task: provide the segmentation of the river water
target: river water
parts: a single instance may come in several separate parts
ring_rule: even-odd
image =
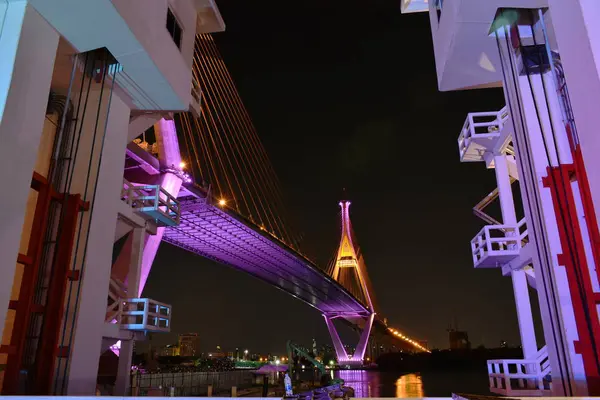
[[[377,397],[407,398],[422,397],[450,397],[452,393],[464,393],[484,395],[489,395],[487,371],[477,372],[434,372],[403,374],[399,373],[361,370],[363,371],[337,371],[336,376],[344,380],[347,386],[354,387],[356,398]]]

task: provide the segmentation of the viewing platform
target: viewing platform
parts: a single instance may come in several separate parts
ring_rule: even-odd
[[[109,297],[105,322],[113,324],[117,324],[121,330],[125,330],[143,332],[160,332],[165,333],[170,332],[171,326],[171,306],[148,298],[134,298],[128,297],[127,290],[123,283],[114,278],[110,280]]]
[[[458,144],[460,159],[461,162],[479,162],[486,161],[483,156],[487,152],[491,152],[506,145],[506,133],[504,132],[509,116],[507,108],[505,107],[496,112],[474,112],[468,114],[458,139]]]
[[[135,212],[141,215],[148,220],[154,220],[158,226],[162,227],[179,225],[181,213],[179,201],[159,185],[139,185],[133,184],[123,179],[123,188],[121,194],[121,200],[125,202],[132,207]]]
[[[550,364],[546,345],[543,348],[539,350],[534,359],[526,360],[513,360],[509,359],[501,360],[491,360],[487,361],[490,384],[490,392],[505,396],[551,396],[551,383],[549,379],[550,373]]]
[[[524,218],[516,225],[486,225],[471,241],[471,247],[473,262],[475,268],[494,268],[501,267],[520,256],[522,250],[527,242],[528,234],[525,218]]]

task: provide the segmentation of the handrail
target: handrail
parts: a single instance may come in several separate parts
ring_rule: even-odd
[[[550,374],[551,369],[546,345],[536,353],[534,358],[530,359],[512,359],[490,360],[487,361],[490,386],[490,392],[507,395],[521,393],[541,395],[551,390],[551,383],[545,379]],[[512,381],[518,382],[518,388],[512,388]],[[514,371],[511,371],[511,366],[515,367]]]
[[[123,188],[121,192],[121,199],[124,201],[136,211],[146,214],[156,219],[162,219],[165,221],[162,217],[166,218],[168,224],[179,224],[181,211],[178,199],[172,195],[160,185],[135,185],[123,179]]]
[[[493,255],[499,256],[514,255],[527,243],[528,233],[525,217],[515,225],[509,224],[487,225],[480,230],[471,241],[471,246],[473,262],[476,267],[488,256]],[[501,234],[499,236],[494,236],[493,232]]]

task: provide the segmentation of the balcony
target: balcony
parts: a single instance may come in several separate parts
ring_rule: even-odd
[[[171,306],[148,298],[127,298],[128,294],[127,288],[125,284],[116,278],[111,278],[109,283],[108,300],[105,321],[112,324],[118,324],[120,329],[125,330],[147,332],[170,332]]]
[[[171,306],[148,298],[128,298],[119,300],[118,312],[116,316],[116,323],[120,325],[121,329],[134,331],[151,332],[170,332]]]
[[[477,234],[471,242],[471,246],[474,268],[492,268],[501,267],[519,256],[522,249],[528,238],[528,234],[525,219],[523,219],[516,225],[487,225]]]
[[[487,152],[492,152],[500,145],[504,145],[498,141],[505,139],[502,133],[503,129],[508,119],[508,112],[506,106],[497,112],[483,112],[469,113],[464,124],[458,139],[458,143],[460,158],[461,162],[479,162],[484,161],[484,154]]]
[[[504,396],[518,397],[525,396],[549,396],[551,392],[551,383],[549,378],[551,371],[546,345],[539,350],[534,359],[528,360],[491,360],[487,361],[490,386],[490,392]]]
[[[174,226],[179,225],[181,212],[179,201],[159,185],[136,185],[124,180],[123,187],[121,194],[121,200],[125,202],[146,219],[155,220],[158,226]]]

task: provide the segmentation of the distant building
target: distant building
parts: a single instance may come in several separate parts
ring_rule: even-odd
[[[159,348],[157,352],[158,356],[179,356],[180,354],[180,350],[178,345],[170,344],[171,345],[166,345]]]
[[[448,329],[450,348],[452,350],[462,350],[471,348],[471,344],[468,338],[468,334],[464,331],[460,331],[453,329]]]
[[[181,356],[189,357],[200,356],[200,341],[199,337],[197,333],[189,333],[185,334],[179,334],[179,351]]]

